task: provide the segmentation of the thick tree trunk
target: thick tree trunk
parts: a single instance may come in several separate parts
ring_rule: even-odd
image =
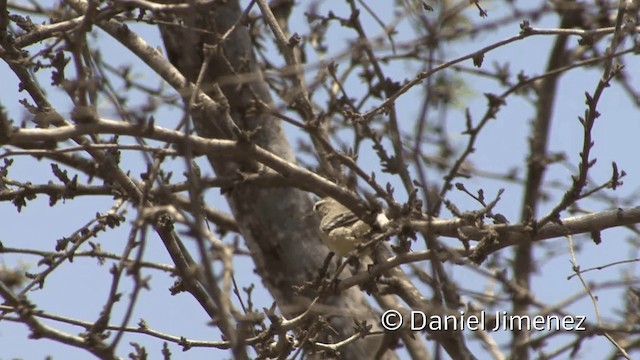
[[[185,14],[181,21],[183,25],[160,25],[163,40],[170,60],[190,81],[196,82],[206,52],[204,44],[213,52],[200,87],[216,101],[223,101],[215,93],[217,84],[228,101],[230,117],[241,130],[256,131],[250,141],[294,163],[295,158],[278,119],[271,116],[250,111],[252,100],[255,96],[268,105],[272,100],[256,64],[247,27],[239,24],[223,44],[217,44],[219,37],[238,22],[242,11],[237,1],[229,1],[226,5],[214,7],[208,11]],[[253,256],[258,274],[274,298],[283,314],[289,318],[307,309],[313,299],[310,294],[295,295],[294,288],[315,277],[327,254],[327,249],[321,242],[317,230],[317,219],[310,215],[312,204],[309,194],[295,188],[266,188],[255,185],[239,185],[226,190],[226,196],[244,239]],[[353,334],[353,320],[365,321],[377,327],[378,319],[359,289],[352,288],[328,300],[322,309],[331,309],[323,314],[331,320],[331,326],[343,338]],[[224,126],[217,126],[220,116],[199,112],[195,103],[191,113],[199,136],[218,138],[229,138],[230,134],[224,131]],[[348,345],[343,354],[350,359],[367,359],[373,357],[380,342],[375,336]],[[210,162],[218,176],[237,176],[238,172],[255,172],[257,168],[250,163],[233,163],[210,155]],[[395,354],[387,351],[387,358],[396,358]]]

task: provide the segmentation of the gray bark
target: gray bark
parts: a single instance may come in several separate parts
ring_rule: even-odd
[[[294,294],[294,288],[314,278],[329,251],[321,242],[318,232],[318,219],[311,215],[312,200],[309,194],[293,187],[279,188],[263,188],[259,186],[239,184],[231,189],[225,189],[228,202],[247,246],[252,253],[257,273],[274,298],[283,315],[289,318],[306,310],[313,299],[312,294]],[[260,75],[251,46],[251,40],[246,26],[240,24],[221,46],[216,47],[201,85],[202,89],[215,100],[222,100],[215,93],[214,84],[218,83],[229,105],[229,112],[234,122],[241,130],[256,131],[251,142],[295,163],[295,157],[278,119],[268,115],[249,112],[253,96],[258,96],[264,103],[271,104],[272,100],[262,77],[254,77],[240,84],[241,74]],[[199,14],[186,14],[181,20],[185,26],[160,25],[161,33],[170,61],[191,81],[195,83],[204,58],[203,44],[216,45],[216,34],[222,34],[237,22],[242,12],[236,0]],[[378,320],[373,310],[359,289],[352,288],[328,299],[318,310],[331,320],[331,326],[340,336],[331,335],[335,341],[353,335],[354,320],[365,321],[377,327]],[[216,124],[218,114],[202,114],[194,103],[191,113],[198,135],[213,138],[229,138],[230,134]],[[348,359],[370,359],[376,353],[380,338],[368,337],[347,346],[342,354]],[[210,156],[210,163],[218,176],[235,176],[238,171],[251,172],[258,170],[250,160],[240,163]],[[396,358],[395,354],[387,352],[385,358]],[[194,31],[193,28],[209,32]]]

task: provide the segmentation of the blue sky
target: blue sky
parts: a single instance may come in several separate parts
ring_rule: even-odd
[[[638,191],[640,168],[636,138],[640,131],[639,111],[615,82],[605,93],[598,108],[602,114],[594,128],[594,155],[599,160],[591,174],[595,183],[605,182],[610,175],[612,160],[627,173],[624,186],[612,195],[623,198]],[[46,197],[40,196],[19,213],[8,203],[0,205],[0,218],[7,220],[0,238],[4,246],[52,250],[55,240],[67,236],[93,218],[95,212],[107,212],[114,202],[112,198],[78,198],[50,208]],[[90,321],[95,320],[104,301],[110,280],[109,266],[96,266],[96,259],[76,258],[71,266],[63,266],[48,278],[44,290],[30,292],[28,296],[41,308],[48,312]],[[157,271],[149,270],[145,274],[151,276],[151,291],[142,293],[131,327],[142,317],[155,330],[196,339],[219,340],[218,330],[206,325],[208,319],[195,301],[185,294],[170,296],[167,290],[174,280]],[[532,105],[516,98],[509,98],[506,105],[481,134],[471,161],[480,169],[497,172],[516,166],[521,167],[525,160],[530,122],[534,114]],[[585,92],[593,92],[601,75],[600,69],[580,69],[564,74],[560,83],[550,140],[550,152],[564,152],[574,166],[582,144],[582,131],[577,118],[585,113]],[[551,240],[552,248],[537,248],[536,253],[542,261],[534,280],[534,293],[545,303],[553,303],[579,292],[583,288],[577,279],[567,280],[572,271],[566,251],[567,239]],[[542,74],[554,36],[537,36],[511,44],[486,54],[483,68],[489,68],[493,62],[509,62],[513,75],[523,70],[530,76]],[[0,347],[7,359],[16,357],[39,358],[49,354],[67,358],[87,358],[87,353],[45,340],[28,340],[25,326],[4,321],[0,325]],[[485,92],[501,93],[501,89],[492,81],[460,74],[468,83],[461,95],[460,107],[452,110],[447,124],[451,139],[461,150],[467,142],[463,134],[465,106],[477,120],[486,109]],[[586,268],[638,257],[627,243],[630,233],[620,230],[607,230],[602,233],[604,243],[596,247],[587,236],[576,236],[575,241],[587,250],[579,254],[579,264]],[[522,186],[487,180],[463,180],[469,190],[482,188],[490,198],[503,186],[507,190],[496,210],[515,223],[520,214]],[[141,80],[153,84],[157,83],[156,77],[121,46],[99,31],[98,42],[104,57],[122,64],[131,63]],[[513,24],[473,39],[452,44],[447,61],[519,33],[518,23]],[[17,102],[25,93],[16,94],[17,80],[5,64],[0,63],[0,77],[4,83],[0,90],[0,101],[15,121],[23,120],[24,111]],[[48,162],[39,162],[20,157],[12,167],[10,177],[35,182],[50,178],[51,171]],[[271,300],[252,271],[253,263],[244,257],[236,265],[236,275],[240,288],[256,283],[254,298],[258,308],[271,306]],[[417,87],[398,100],[397,106],[403,130],[410,131],[423,91]],[[448,264],[453,279],[475,291],[482,291],[490,284],[476,273]],[[604,290],[597,292],[600,309],[605,318],[617,318],[613,311],[622,304],[620,291]],[[122,247],[128,235],[126,226],[101,235],[96,240],[105,250],[117,252]],[[587,279],[594,282],[621,279],[624,271],[637,278],[637,270],[632,264],[586,274]],[[342,53],[350,49],[343,37],[353,35],[342,28],[333,28],[328,34],[331,46],[329,54]],[[171,263],[157,236],[152,234],[145,255],[146,260]],[[38,257],[2,255],[0,264],[25,267],[36,273]],[[162,343],[142,336],[130,336],[120,344],[120,356],[129,352],[128,341],[136,341],[149,346],[148,351],[158,356]],[[388,75],[399,81],[413,77],[420,68],[416,65],[387,65]],[[585,342],[584,348],[591,356],[608,354],[613,348],[604,339]],[[149,26],[130,24],[131,28],[156,47],[162,44],[157,31]],[[560,165],[552,165],[545,180],[568,183],[572,172]],[[478,206],[465,195],[452,190],[448,196],[461,210],[475,210]],[[195,349],[182,353],[177,346],[171,345],[175,359],[200,359],[211,353],[206,349]],[[174,124],[182,117],[179,111],[164,108],[156,117],[157,125]],[[291,30],[304,35],[308,30],[302,7],[292,16]],[[595,319],[592,304],[585,299],[569,307],[573,313]],[[59,90],[53,89],[48,94],[64,115],[71,107]],[[363,168],[378,169],[374,153],[369,148],[358,160]],[[129,153],[122,165],[140,174],[141,156]],[[217,208],[228,209],[216,189],[207,192],[207,202]],[[401,201],[405,196],[396,178],[378,172],[380,183],[392,182]],[[556,28],[558,19],[549,15],[532,22],[532,26]],[[579,203],[583,209],[593,211],[609,209],[604,203],[588,200]],[[541,206],[541,216],[559,200],[560,191],[550,191],[552,198]],[[399,29],[398,40],[410,38],[415,34],[406,21]],[[381,29],[363,11],[362,18],[373,34],[381,33]],[[114,321],[118,322],[128,298],[126,291],[130,284],[123,288],[124,300],[115,311]],[[335,2],[330,5],[337,15],[346,16],[349,8]],[[356,81],[349,84],[352,94],[363,94],[367,89]],[[46,322],[76,335],[83,330],[76,327],[65,327],[56,322]],[[388,20],[393,16],[393,8],[379,10],[378,15]],[[500,9],[489,8],[488,22],[500,15]],[[630,76],[640,73],[636,64],[625,71]],[[48,84],[49,73],[40,73],[42,84]],[[298,133],[287,128],[292,144]],[[129,209],[128,222],[135,218],[135,209]],[[498,341],[507,341],[507,334],[497,335]],[[211,170],[203,164],[202,171],[212,176]],[[439,174],[431,173],[431,181],[437,182]],[[176,177],[181,173],[179,160],[176,164]],[[472,9],[468,13],[477,20],[476,10]],[[327,10],[330,2],[324,2],[321,9]],[[470,69],[473,64],[469,61],[462,64]],[[307,74],[312,79],[315,70],[311,69]],[[510,257],[512,251],[505,251],[503,256]],[[132,103],[144,101],[133,97]],[[444,240],[458,246],[456,241]]]

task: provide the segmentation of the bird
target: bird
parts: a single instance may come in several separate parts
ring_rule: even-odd
[[[318,201],[314,204],[313,211],[321,217],[319,228],[320,234],[323,241],[332,252],[341,257],[355,253],[359,245],[364,244],[371,239],[373,232],[371,226],[356,216],[353,212],[333,198],[329,197],[325,197]],[[376,217],[376,224],[382,229],[390,222],[386,216],[381,212]]]

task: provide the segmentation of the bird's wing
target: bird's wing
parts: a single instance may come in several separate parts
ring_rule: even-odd
[[[346,212],[332,218],[331,221],[321,222],[320,226],[320,230],[327,233],[339,227],[347,227],[352,225],[359,220],[357,216],[350,212]]]

